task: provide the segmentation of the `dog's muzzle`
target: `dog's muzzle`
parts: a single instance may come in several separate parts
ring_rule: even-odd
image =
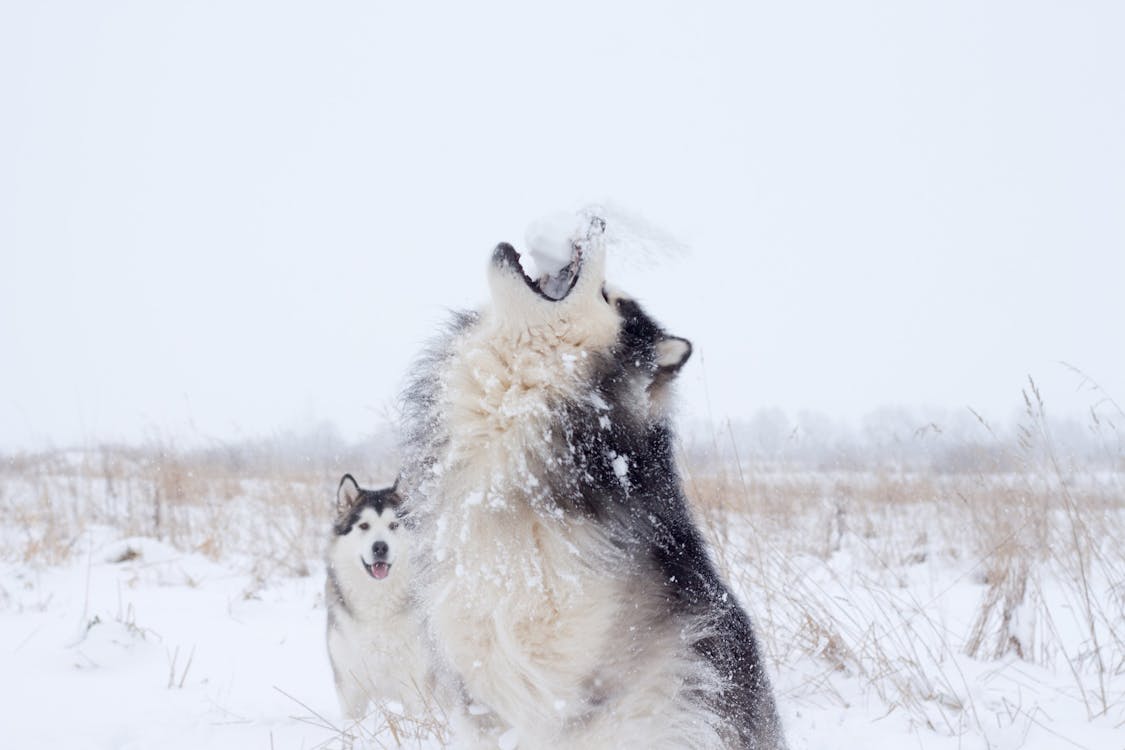
[[[391,568],[391,564],[385,561],[376,561],[369,564],[361,557],[361,561],[366,571],[373,579],[382,580],[388,577]]]

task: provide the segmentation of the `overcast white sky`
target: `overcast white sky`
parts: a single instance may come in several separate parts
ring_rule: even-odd
[[[228,438],[332,419],[350,437],[372,430],[395,395],[411,358],[449,309],[485,299],[484,263],[497,240],[520,240],[528,219],[589,201],[613,200],[677,234],[693,252],[646,269],[619,262],[615,280],[697,348],[680,393],[687,415],[746,416],[768,405],[853,419],[884,403],[977,409],[1007,417],[1029,372],[1043,381],[1050,406],[1071,411],[1095,399],[1055,362],[1073,362],[1125,401],[1125,3],[1000,2],[566,3],[552,11],[529,3],[0,1],[0,449],[160,433]]]

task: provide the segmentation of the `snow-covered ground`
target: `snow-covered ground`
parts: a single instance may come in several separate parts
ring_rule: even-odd
[[[771,664],[790,744],[795,750],[845,747],[964,749],[1006,748],[1117,750],[1125,749],[1125,592],[1118,577],[1123,502],[1117,478],[1089,480],[1110,493],[1085,493],[1086,582],[1080,586],[1069,555],[1046,556],[1021,573],[1024,558],[1007,548],[1004,564],[973,546],[980,528],[995,529],[1001,542],[1026,534],[1026,506],[998,506],[986,520],[955,509],[999,492],[995,486],[948,501],[941,482],[807,476],[746,484],[752,497],[743,508],[721,508],[708,499],[730,495],[730,486],[691,480],[706,526],[718,541],[716,554],[752,610]],[[3,554],[0,570],[0,742],[3,747],[130,748],[339,748],[342,727],[324,643],[323,564],[318,560],[330,505],[307,484],[294,484],[287,500],[275,484],[242,480],[206,502],[165,499],[159,540],[137,529],[156,522],[147,503],[161,485],[118,476],[111,498],[102,482],[80,477],[0,477]],[[414,724],[392,717],[371,716],[365,727],[371,747],[442,747],[433,719]],[[1024,583],[1020,598],[1005,606],[1009,579]],[[979,620],[981,638],[973,657],[966,654]],[[990,615],[981,617],[992,591],[999,597]],[[216,491],[196,473],[197,489]]]
[[[5,708],[5,747],[132,748],[181,748],[314,747],[334,737],[315,714],[336,718],[331,673],[324,652],[324,613],[319,570],[304,578],[283,577],[261,588],[251,576],[150,539],[121,540],[110,528],[94,529],[75,544],[72,557],[43,570],[17,564],[4,566],[0,628],[0,702]],[[128,549],[138,554],[132,560],[118,561]]]

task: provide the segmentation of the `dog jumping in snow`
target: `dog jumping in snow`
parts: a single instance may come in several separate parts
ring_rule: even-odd
[[[596,221],[564,238],[565,258],[544,251],[536,273],[525,273],[526,259],[506,242],[494,249],[488,271],[492,302],[481,311],[456,315],[447,334],[423,356],[406,391],[402,491],[425,534],[419,534],[419,594],[444,700],[451,704],[460,747],[670,750],[736,748],[776,750],[785,746],[769,682],[749,618],[718,574],[689,509],[676,466],[669,404],[673,382],[692,352],[689,341],[666,333],[636,301],[605,284],[604,222]]]

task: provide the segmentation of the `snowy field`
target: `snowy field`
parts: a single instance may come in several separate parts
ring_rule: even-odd
[[[543,212],[601,204],[610,288],[621,286],[695,351],[678,380],[685,488],[720,568],[756,623],[791,750],[1125,750],[1125,409],[1108,394],[1125,394],[1125,42],[1125,2],[704,3],[334,2],[178,2],[43,0],[0,6],[0,750],[331,749],[453,746],[439,709],[409,718],[387,705],[352,727],[339,711],[325,645],[324,557],[337,483],[345,471],[372,488],[397,476],[391,433],[402,379],[451,309],[478,309],[490,289],[484,266],[499,241],[526,244],[525,271],[550,272],[538,291],[561,295],[579,266],[566,222],[526,223]],[[1032,373],[1053,397],[1050,427]]]
[[[1018,471],[954,474],[886,467],[840,472],[786,467],[724,457],[689,461],[688,489],[722,566],[756,619],[792,748],[1062,749],[1119,750],[1125,747],[1125,480],[1121,464],[1084,472],[1065,468],[1048,449]],[[0,468],[0,704],[5,707],[0,734],[3,747],[122,748],[338,748],[348,728],[371,747],[444,747],[447,741],[440,715],[404,719],[390,707],[350,729],[340,718],[324,644],[323,551],[337,476],[344,467],[373,483],[394,475],[390,462],[342,467],[331,461],[289,472],[238,457],[171,450],[106,449],[9,457]]]

